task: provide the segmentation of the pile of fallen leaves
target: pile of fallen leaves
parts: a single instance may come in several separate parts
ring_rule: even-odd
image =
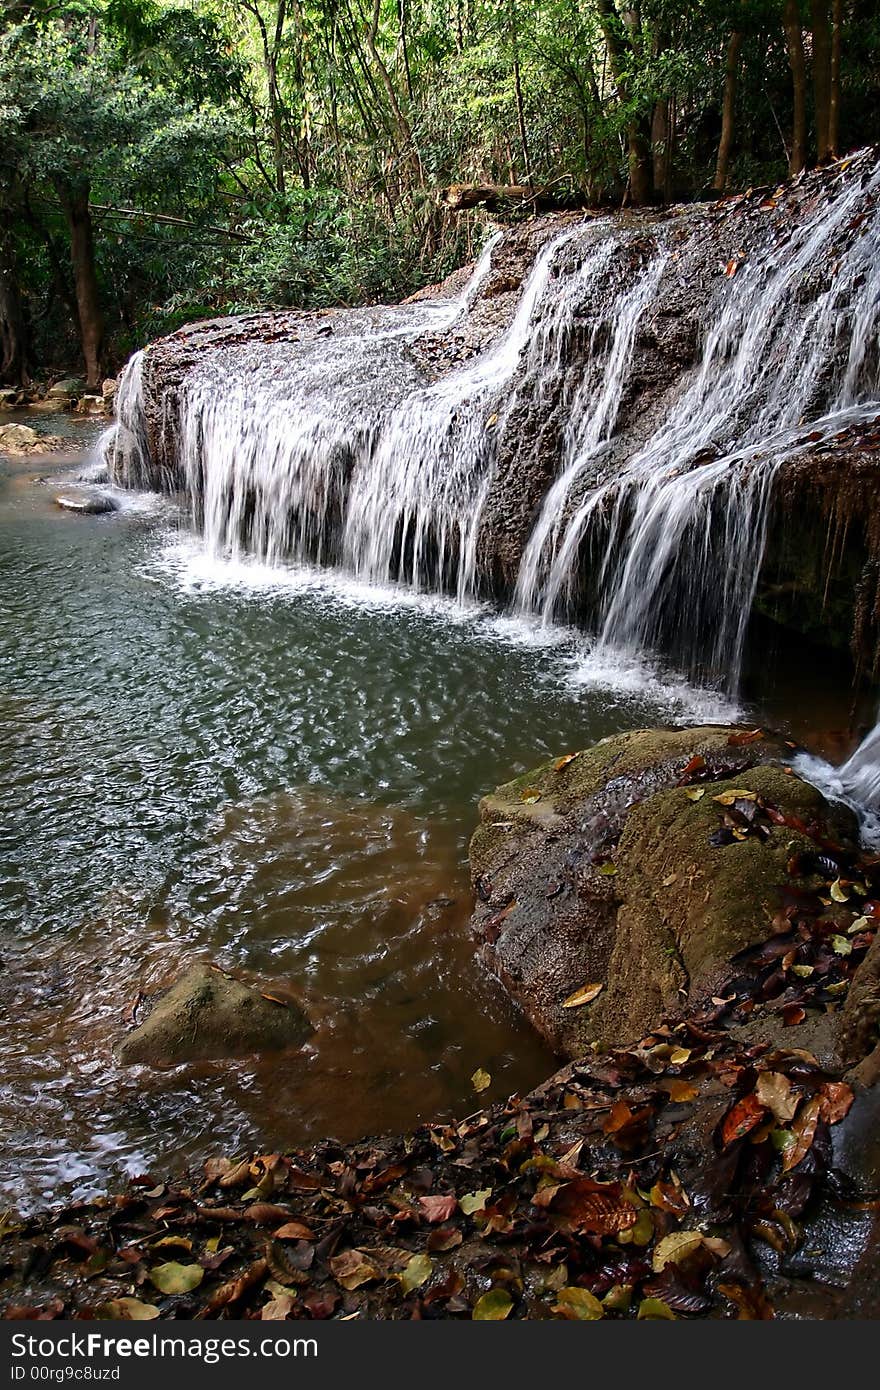
[[[8,1317],[419,1319],[773,1317],[767,1270],[797,1251],[819,1196],[847,1201],[841,1181],[831,1170],[831,1129],[845,1118],[854,1098],[852,1088],[803,1049],[743,1044],[741,1025],[761,1011],[780,1011],[783,1025],[796,1025],[808,1011],[836,1010],[872,940],[880,914],[880,870],[876,861],[855,858],[799,822],[817,845],[809,861],[791,862],[773,937],[734,961],[728,983],[701,1011],[661,1026],[638,1044],[569,1065],[526,1099],[515,1097],[455,1124],[426,1125],[405,1136],[344,1146],[328,1140],[303,1153],[210,1159],[198,1180],[181,1187],[139,1178],[124,1193],[34,1218],[0,1221],[0,1292]],[[719,794],[719,835],[760,835],[783,814],[746,789]],[[684,795],[712,795],[701,768],[690,763],[680,784]]]

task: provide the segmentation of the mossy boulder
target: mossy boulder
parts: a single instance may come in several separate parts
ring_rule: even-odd
[[[471,840],[470,855],[476,906],[472,921],[481,956],[553,1048],[563,1056],[580,1057],[591,1044],[626,1045],[649,1031],[663,1017],[700,1004],[718,989],[734,955],[771,935],[792,858],[816,851],[816,834],[851,844],[858,834],[855,819],[845,807],[832,806],[789,768],[793,749],[777,738],[719,726],[638,731],[608,738],[591,748],[556,759],[503,786],[480,802],[481,823]],[[724,828],[725,806],[714,798],[739,791],[776,811],[780,820],[740,839]],[[602,985],[593,1002],[567,1008],[564,1003],[584,985]]]
[[[200,965],[192,968],[157,1000],[146,1020],[125,1037],[117,1052],[122,1065],[170,1066],[190,1061],[238,1057],[300,1046],[313,1031],[306,1015],[296,1004],[276,1001],[214,967]]]

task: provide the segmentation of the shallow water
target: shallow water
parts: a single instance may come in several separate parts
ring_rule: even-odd
[[[470,1077],[479,1066],[492,1074],[491,1097],[529,1088],[550,1070],[552,1059],[476,961],[468,937],[467,841],[481,793],[532,764],[615,731],[688,715],[694,696],[679,684],[645,680],[643,671],[597,671],[569,633],[537,633],[521,623],[307,571],[280,571],[210,560],[169,502],[117,493],[123,510],[105,518],[63,514],[38,474],[71,477],[86,459],[57,456],[8,462],[0,473],[0,764],[4,810],[0,842],[0,1144],[0,1187],[15,1205],[101,1186],[121,1173],[183,1168],[211,1153],[290,1146],[331,1133],[343,1139],[476,1108]],[[135,1015],[139,994],[161,986],[195,958],[304,998],[318,1029],[306,1050],[252,1061],[193,1065],[163,1072],[116,1067],[112,1050]],[[722,702],[701,696],[700,715],[724,714]]]

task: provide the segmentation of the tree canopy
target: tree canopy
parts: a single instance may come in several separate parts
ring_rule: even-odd
[[[538,205],[663,203],[771,181],[878,137],[880,9],[861,0],[519,0],[42,0],[36,5],[7,0],[0,16],[0,197],[4,229],[0,251],[0,376],[11,383],[82,360],[92,385],[143,341],[190,318],[263,306],[368,302],[404,294],[441,276],[474,249],[492,190],[519,189],[511,214],[526,216]],[[443,192],[454,184],[471,188],[463,214]]]

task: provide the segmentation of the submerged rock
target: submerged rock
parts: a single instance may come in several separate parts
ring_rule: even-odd
[[[478,904],[471,921],[482,957],[551,1046],[563,1056],[581,1057],[591,1044],[624,1045],[652,1029],[662,1017],[709,1000],[719,988],[734,955],[771,937],[791,864],[799,854],[807,867],[817,848],[814,833],[853,846],[857,837],[856,819],[845,807],[829,805],[818,791],[793,774],[787,764],[792,750],[776,738],[712,726],[688,729],[638,731],[609,738],[584,751],[552,761],[503,786],[480,802],[481,823],[470,842],[471,871]],[[588,986],[585,1003],[570,998]]]
[[[57,505],[65,510],[85,515],[99,515],[112,513],[119,510],[119,505],[113,497],[106,494],[92,493],[82,493],[78,494],[66,494],[58,495],[55,499]]]
[[[196,965],[158,999],[148,1017],[123,1040],[117,1054],[122,1065],[141,1064],[166,1067],[193,1060],[221,1059],[278,1050],[301,1045],[313,1031],[307,1017],[297,1005],[270,999],[215,967]]]

